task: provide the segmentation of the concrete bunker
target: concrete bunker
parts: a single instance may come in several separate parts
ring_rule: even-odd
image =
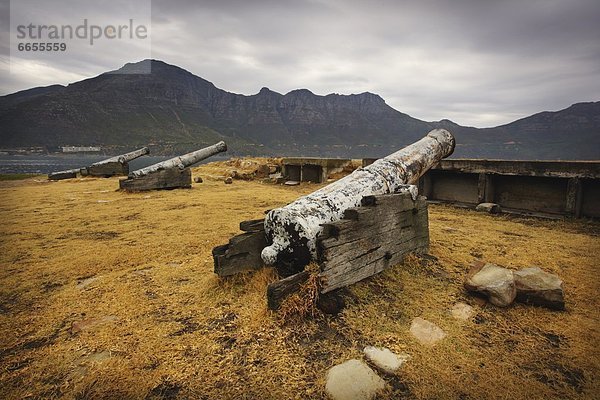
[[[319,183],[326,182],[329,176],[334,173],[342,171],[344,167],[350,165],[352,161],[349,159],[323,158],[299,157],[290,157],[283,159],[282,175],[288,180],[297,181]]]

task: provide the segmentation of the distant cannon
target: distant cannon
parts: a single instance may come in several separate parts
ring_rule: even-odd
[[[89,166],[85,167],[54,172],[48,174],[48,180],[59,180],[76,178],[78,173],[82,176],[92,176],[109,177],[117,175],[129,175],[129,162],[144,155],[149,154],[149,149],[146,147],[127,153],[109,158],[105,160],[97,162]]]
[[[129,173],[128,178],[120,181],[120,188],[129,191],[140,191],[160,189],[190,188],[192,182],[190,169],[188,167],[212,156],[227,150],[227,144],[222,141],[215,144],[199,150],[158,163]]]
[[[424,173],[442,159],[452,154],[455,144],[454,138],[447,130],[437,129],[428,133],[426,137],[382,159],[376,161],[368,167],[358,169],[346,177],[308,195],[302,197],[286,206],[272,210],[265,217],[264,225],[268,242],[273,243],[262,250],[261,257],[266,265],[275,265],[282,276],[288,276],[302,271],[309,262],[317,259],[317,236],[323,232],[323,225],[341,220],[346,210],[361,206],[361,202],[364,197],[404,191],[410,191],[414,201],[417,188],[413,186]]]
[[[129,162],[144,155],[149,154],[149,149],[146,147],[134,151],[113,157],[93,164],[87,167],[81,169],[81,174],[83,175],[108,177],[118,175],[129,175]]]
[[[78,173],[81,172],[79,168],[75,169],[72,169],[60,171],[52,172],[48,174],[48,179],[56,181],[57,180],[69,179],[76,178]]]

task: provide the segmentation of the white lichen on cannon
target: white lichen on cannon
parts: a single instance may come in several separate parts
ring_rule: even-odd
[[[276,265],[281,275],[289,275],[301,271],[304,266],[316,258],[316,238],[322,230],[322,224],[340,220],[346,209],[359,206],[362,198],[366,196],[398,192],[408,190],[414,198],[416,188],[411,189],[406,186],[415,184],[426,171],[442,159],[452,154],[455,144],[454,138],[447,130],[437,129],[432,131],[424,138],[364,168],[360,168],[344,178],[310,194],[302,197],[286,206],[270,211],[265,218],[265,229],[271,245],[263,249],[261,256],[264,262],[269,265]]]

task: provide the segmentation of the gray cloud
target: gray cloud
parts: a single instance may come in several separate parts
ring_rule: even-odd
[[[379,94],[394,108],[425,120],[448,118],[465,125],[490,126],[501,124],[539,111],[560,109],[579,101],[600,100],[600,4],[595,0],[579,0],[483,1],[479,0],[367,1],[324,0],[318,1],[236,1],[230,0],[192,1],[154,0],[152,4],[152,57],[180,66],[226,90],[246,94],[256,93],[263,85],[283,93],[298,88],[307,88],[317,94],[374,92]],[[136,51],[115,46],[98,52],[80,53],[17,75],[0,72],[0,87],[3,93],[54,82],[65,83],[117,68],[126,62],[136,61]],[[103,20],[119,19],[127,12],[107,8]],[[57,16],[65,11],[59,1],[54,7]],[[8,61],[3,52],[3,66]],[[3,34],[3,48],[7,47]]]

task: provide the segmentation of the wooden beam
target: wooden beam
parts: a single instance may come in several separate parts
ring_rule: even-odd
[[[267,240],[262,222],[264,220],[250,220],[240,222],[240,228],[244,233],[232,237],[227,244],[215,247],[212,251],[214,266],[214,272],[221,277],[233,275],[242,272],[250,271],[259,269],[265,266],[260,255],[263,248],[267,246]]]
[[[260,252],[267,244],[264,231],[257,231],[255,232],[248,232],[235,236],[230,239],[228,244],[215,247],[212,252],[214,264],[214,272],[221,277],[233,275],[242,272],[257,270],[265,266],[260,256]]]
[[[178,168],[168,168],[170,169],[159,170],[149,174],[138,177],[129,178],[120,180],[120,189],[133,192],[138,191],[142,191],[166,189],[185,188],[191,188],[192,184],[191,171],[188,167],[182,170]]]
[[[361,202],[362,206],[346,210],[341,220],[325,224],[321,233],[317,238],[318,263],[320,267],[321,288],[319,294],[324,295],[372,276],[391,266],[401,263],[408,253],[427,253],[429,246],[429,238],[427,204],[426,197],[420,196],[414,201],[410,193],[365,196]],[[287,277],[269,285],[267,290],[268,308],[276,310],[284,299],[298,290],[308,278],[308,272],[304,271]]]
[[[240,222],[240,230],[246,232],[250,232],[263,231],[264,233],[264,219],[255,219],[257,220],[252,220],[244,221]]]
[[[93,164],[86,168],[87,175],[91,176],[102,177],[109,177],[119,175],[123,175],[125,176],[129,174],[129,166],[127,162],[122,163],[118,161],[111,161],[109,162],[104,162],[96,164]]]
[[[317,239],[318,261],[321,267],[320,275],[323,279],[321,293],[325,293],[354,283],[378,273],[389,267],[400,263],[409,252],[424,253],[428,251],[429,242],[427,203],[425,197],[419,197],[415,202],[408,193],[364,197],[362,202],[363,206],[347,210],[342,220],[327,224]]]
[[[267,290],[267,300],[269,309],[274,310],[278,309],[285,298],[299,290],[303,283],[305,283],[308,279],[310,274],[306,270],[275,282],[268,285]]]

